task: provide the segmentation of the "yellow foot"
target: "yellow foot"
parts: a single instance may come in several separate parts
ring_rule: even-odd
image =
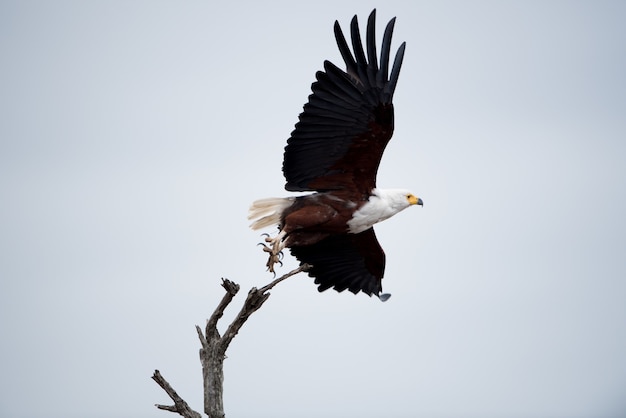
[[[263,247],[263,251],[269,253],[268,260],[266,264],[267,270],[275,275],[276,274],[274,266],[278,263],[281,267],[284,264],[282,263],[284,244],[283,239],[286,235],[282,230],[277,236],[272,238],[268,234],[265,238],[266,243],[262,243],[258,244]]]

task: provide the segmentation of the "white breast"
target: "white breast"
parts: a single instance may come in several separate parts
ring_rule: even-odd
[[[396,214],[409,206],[403,191],[374,189],[371,196],[365,204],[353,214],[352,220],[348,221],[349,232],[354,234],[362,232],[370,228],[375,224],[388,218]]]

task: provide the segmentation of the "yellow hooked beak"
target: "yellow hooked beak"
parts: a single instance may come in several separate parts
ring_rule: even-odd
[[[408,194],[410,195],[407,195],[407,199],[410,205],[418,205],[423,206],[423,200],[417,197],[412,194]]]

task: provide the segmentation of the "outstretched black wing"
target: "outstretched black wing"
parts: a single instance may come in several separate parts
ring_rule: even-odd
[[[308,275],[314,278],[320,292],[332,288],[340,292],[347,289],[355,294],[361,291],[369,295],[374,294],[378,296],[382,290],[381,281],[383,277],[385,265],[385,255],[376,238],[373,227],[363,232],[356,234],[348,234],[332,235],[313,245],[291,247],[290,252],[302,263],[312,264],[312,268]]]
[[[376,50],[375,33],[375,10],[369,15],[366,38],[366,52],[364,51],[356,15],[351,22],[352,53],[337,21],[334,28],[338,46],[347,68],[346,73],[328,61],[324,61],[324,70],[316,74],[317,81],[312,84],[312,91],[285,149],[283,171],[287,182],[285,188],[290,191],[315,191],[348,190],[367,195],[375,187],[377,170],[384,150],[392,135],[394,115],[392,101],[404,54],[405,42],[401,45],[396,54],[390,76],[388,70],[391,41],[395,18],[388,23],[383,37],[379,68]]]

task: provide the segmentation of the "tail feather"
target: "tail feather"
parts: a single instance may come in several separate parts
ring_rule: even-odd
[[[250,226],[254,230],[256,230],[279,224],[281,219],[282,212],[293,203],[294,198],[265,198],[253,202],[249,210],[248,219],[253,221]]]

